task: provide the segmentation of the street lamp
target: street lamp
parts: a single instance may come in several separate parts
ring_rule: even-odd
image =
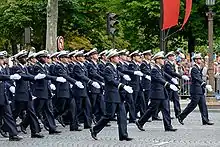
[[[215,89],[215,84],[214,73],[214,69],[213,62],[214,64],[213,57],[213,18],[214,14],[212,10],[212,6],[216,5],[215,4],[215,0],[206,0],[206,4],[208,7],[208,13],[207,11],[206,15],[208,18],[208,38],[209,52],[208,50],[209,56],[208,71],[209,79],[209,83],[212,87],[214,91]]]

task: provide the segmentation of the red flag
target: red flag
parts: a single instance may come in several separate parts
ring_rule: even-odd
[[[163,4],[162,6],[163,12],[163,19],[162,30],[164,30],[172,27],[178,24],[178,20],[180,8],[180,0],[162,0]]]
[[[192,6],[192,0],[186,0],[186,4],[185,13],[184,21],[182,25],[181,30],[182,30],[189,18],[191,12]]]

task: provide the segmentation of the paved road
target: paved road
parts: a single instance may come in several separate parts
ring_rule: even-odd
[[[63,131],[61,135],[48,135],[47,131],[42,131],[46,138],[42,139],[31,139],[29,135],[20,134],[25,138],[20,142],[10,142],[6,139],[0,137],[0,147],[146,147],[153,146],[176,147],[187,147],[185,146],[194,147],[220,147],[220,112],[210,112],[210,118],[215,122],[215,126],[202,126],[201,123],[200,115],[196,110],[184,121],[185,125],[183,126],[178,123],[177,120],[173,120],[173,126],[179,130],[176,132],[164,132],[162,122],[152,122],[145,124],[146,132],[140,132],[134,124],[129,124],[128,127],[129,136],[134,138],[134,140],[130,142],[122,141],[118,141],[118,133],[117,126],[116,122],[112,122],[112,126],[104,129],[98,136],[99,140],[97,141],[93,140],[90,135],[89,130],[84,130],[81,132],[72,132],[68,131],[68,127],[63,128],[59,125],[59,129]]]

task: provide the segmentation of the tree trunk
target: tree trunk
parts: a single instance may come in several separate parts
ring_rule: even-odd
[[[50,53],[56,52],[57,50],[57,45],[56,41],[57,35],[57,30],[58,14],[58,0],[48,0],[47,11],[47,26],[46,43],[46,48],[49,52]]]

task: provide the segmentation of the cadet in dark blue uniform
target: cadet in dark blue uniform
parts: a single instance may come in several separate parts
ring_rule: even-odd
[[[150,62],[152,54],[151,55],[151,50],[148,50],[144,52],[141,54],[145,57],[144,58],[140,66],[140,68],[141,72],[147,76],[149,78],[143,78],[141,82],[143,88],[145,100],[146,108],[147,110],[149,103],[149,101],[151,80],[150,73],[151,75],[151,67]]]
[[[181,75],[177,73],[176,69],[175,65],[176,66],[174,62],[175,62],[175,55],[174,51],[170,51],[172,52],[167,53],[166,58],[168,59],[165,64],[164,67],[164,72],[165,72],[174,78],[184,79],[185,80],[189,80],[189,78],[185,75]],[[181,112],[180,102],[179,99],[178,92],[176,92],[172,90],[168,90],[169,97],[172,102],[173,100],[174,108],[175,116],[177,117]],[[165,76],[166,80],[169,80],[166,78]],[[171,82],[173,81],[169,81],[167,82]],[[177,85],[179,84],[177,83],[176,83]]]
[[[56,88],[56,95],[57,99],[55,105],[56,108],[54,114],[55,118],[59,118],[61,124],[64,124],[62,120],[62,116],[67,109],[70,114],[69,116],[70,122],[70,131],[80,131],[82,130],[78,129],[76,115],[76,105],[75,100],[72,96],[71,98],[71,84],[76,84],[80,89],[84,88],[84,87],[81,82],[79,82],[73,79],[69,76],[69,73],[67,65],[68,61],[68,52],[64,51],[63,51],[59,53],[58,57],[60,61],[56,64],[54,68],[54,72],[56,76],[63,76],[66,80],[67,78],[67,82],[63,83],[57,83]]]
[[[104,104],[103,89],[105,85],[104,83],[104,79],[100,74],[100,70],[97,63],[98,59],[98,53],[96,48],[93,49],[87,53],[90,58],[90,61],[87,66],[88,72],[88,77],[92,80],[98,82],[99,84],[102,88],[97,89],[91,85],[89,87],[89,94],[92,106],[93,119],[95,123],[96,122],[104,115],[105,107],[104,109]]]
[[[107,62],[106,56],[107,50],[105,50],[100,53],[99,54],[99,58],[100,62],[98,64],[98,68],[99,66],[101,76],[105,76],[103,74],[105,68],[106,60]]]
[[[182,125],[184,124],[183,121],[187,116],[189,114],[195,109],[198,104],[201,115],[202,119],[202,124],[205,125],[213,125],[214,123],[210,121],[209,122],[208,113],[206,102],[204,92],[205,94],[205,89],[206,87],[208,91],[212,91],[212,89],[211,85],[206,85],[206,83],[202,80],[201,63],[202,63],[201,58],[202,58],[200,54],[195,54],[195,55],[193,58],[193,59],[195,63],[191,70],[191,80],[192,82],[190,86],[190,92],[191,100],[190,102],[180,115],[178,116],[178,120]]]
[[[127,92],[131,93],[133,92],[132,88],[121,83],[120,82],[120,77],[119,73],[117,69],[117,64],[119,63],[119,59],[117,51],[113,51],[109,53],[108,58],[110,59],[110,63],[107,64],[105,69],[104,71],[105,89],[105,94],[106,109],[106,113],[97,123],[91,130],[90,128],[91,135],[96,141],[97,139],[97,135],[106,125],[114,116],[116,112],[117,113],[117,117],[119,136],[119,140],[122,141],[124,140],[129,141],[133,139],[128,137],[127,128],[127,119],[125,110],[124,103],[121,99],[119,91],[124,88]]]
[[[152,68],[151,73],[151,92],[150,97],[151,101],[149,107],[143,116],[137,121],[136,122],[137,127],[142,131],[144,131],[143,127],[144,125],[152,115],[153,112],[155,112],[155,109],[160,108],[158,109],[162,111],[164,125],[165,131],[175,131],[178,129],[174,129],[171,124],[170,111],[168,94],[167,93],[167,88],[169,88],[175,91],[178,91],[178,89],[175,85],[171,84],[165,80],[164,75],[164,73],[162,67],[164,64],[164,57],[163,52],[158,52],[158,53],[154,55],[153,60],[155,60],[155,64],[157,64]],[[171,76],[170,79],[172,78]]]
[[[135,110],[135,106],[134,102],[133,95],[122,89],[120,92],[121,99],[126,102],[125,103],[126,112],[129,112],[129,123],[135,123],[136,117]],[[125,50],[121,50],[123,51],[119,51],[120,59],[119,64],[117,66],[118,71],[119,71],[124,74],[127,74],[123,76],[125,77],[121,77],[121,81],[119,81],[123,84],[128,85],[128,82],[131,80],[129,76],[127,75],[129,74],[133,74],[134,71],[128,70],[129,63],[127,63],[127,57],[126,53],[127,51]]]
[[[8,99],[6,91],[7,91],[6,86],[6,82],[4,81],[11,80],[18,80],[22,77],[21,76],[17,74],[11,75],[5,75],[5,69],[4,71],[2,66],[4,63],[4,53],[3,55],[0,51],[0,117],[2,121],[2,118],[4,123],[2,127],[5,130],[3,131],[9,132],[9,141],[18,141],[22,139],[22,137],[18,136],[18,133],[14,119],[13,119],[11,110]]]
[[[71,74],[73,74],[74,75],[70,77],[73,77],[78,81],[82,82],[84,87],[83,89],[79,89],[78,87],[74,87],[74,95],[76,99],[76,102],[78,106],[78,114],[77,118],[79,119],[80,114],[84,114],[84,129],[86,129],[91,128],[92,120],[91,103],[88,96],[87,86],[91,84],[93,86],[96,88],[100,88],[100,86],[97,82],[93,82],[92,80],[88,78],[88,73],[87,69],[84,64],[85,60],[83,52],[84,52],[83,50],[78,52],[75,55],[77,61]]]
[[[143,89],[141,85],[142,78],[144,78],[144,74],[140,71],[140,67],[139,64],[141,61],[141,56],[138,50],[130,54],[132,60],[129,65],[127,69],[133,71],[133,73],[129,74],[131,81],[129,83],[129,87],[130,85],[133,89],[134,90],[133,97],[135,104],[135,111],[137,117],[137,113],[140,112],[140,116],[142,116],[146,110],[145,101],[143,91]]]
[[[50,109],[50,105],[49,100],[51,97],[51,81],[49,80],[53,80],[58,82],[62,82],[63,84],[67,80],[62,77],[56,77],[48,75],[49,72],[45,65],[47,56],[47,51],[43,50],[44,51],[41,51],[36,54],[36,57],[38,61],[35,65],[34,68],[34,74],[36,75],[40,73],[46,75],[46,78],[41,80],[38,80],[35,82],[34,95],[35,96],[37,97],[35,105],[36,107],[35,109],[38,116],[42,121],[43,117],[42,119],[43,114],[44,114],[46,118],[46,123],[43,119],[44,126],[46,124],[48,124],[49,130],[49,134],[56,134],[61,132],[56,130],[56,126],[53,114],[52,115],[52,110]]]
[[[20,80],[16,80],[15,94],[14,99],[15,104],[15,108],[13,111],[13,116],[15,120],[16,122],[16,120],[20,113],[21,113],[25,110],[26,111],[26,115],[24,119],[20,124],[21,130],[23,133],[27,134],[26,129],[28,126],[29,125],[30,125],[31,133],[31,137],[34,138],[43,138],[44,136],[40,134],[40,127],[37,116],[36,116],[33,105],[32,97],[32,93],[29,80],[30,81],[32,81],[45,78],[47,76],[43,74],[39,74],[35,76],[29,74],[27,67],[25,67],[27,55],[27,53],[26,51],[22,51],[15,55],[15,56],[18,61],[19,62],[17,66],[13,66],[12,70],[12,74],[18,73],[22,78]]]

